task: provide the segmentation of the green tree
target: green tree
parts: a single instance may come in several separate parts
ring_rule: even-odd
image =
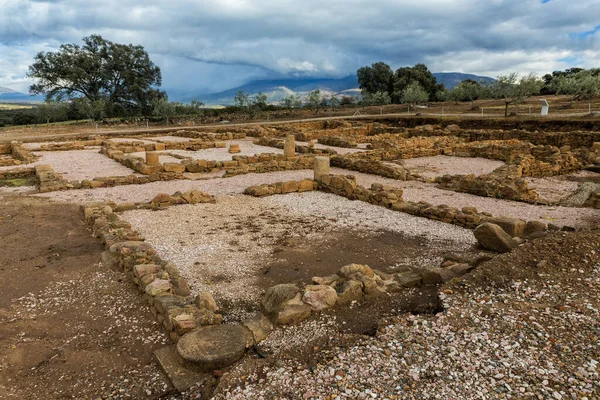
[[[457,101],[470,101],[472,108],[474,105],[474,101],[483,97],[484,90],[482,86],[478,83],[472,80],[468,79],[459,84],[450,92],[449,96],[452,100]]]
[[[85,97],[81,97],[74,100],[75,107],[78,113],[85,116],[92,121],[99,120],[103,120],[106,116],[106,103],[105,99],[101,98],[97,100],[92,101]]]
[[[525,100],[526,98],[539,93],[543,85],[543,81],[538,78],[536,74],[531,73],[519,79],[517,73],[514,73],[498,76],[492,87],[492,93],[495,98],[504,100],[505,106],[505,117],[507,117],[510,104],[517,104]]]
[[[435,99],[438,92],[445,89],[442,84],[437,84],[437,80],[424,64],[417,64],[413,67],[407,67],[399,68],[395,73],[394,88],[392,96],[392,101],[396,103],[400,102],[404,102],[403,97],[406,90],[415,82],[428,94],[428,98]]]
[[[253,97],[252,101],[252,105],[257,108],[259,109],[263,109],[267,107],[267,95],[262,93],[263,92],[259,92]]]
[[[236,107],[243,108],[248,107],[250,104],[249,98],[249,94],[245,93],[242,89],[238,90],[238,91],[234,97],[234,103]]]
[[[600,75],[595,75],[592,70],[581,70],[575,74],[563,75],[553,79],[553,85],[556,94],[563,94],[571,96],[571,101],[578,100],[589,99],[595,97],[600,96]]]
[[[169,125],[169,118],[176,114],[176,110],[177,104],[170,102],[166,99],[159,99],[154,102],[154,109],[153,114],[162,118],[166,118],[166,124]]]
[[[340,101],[336,95],[334,94],[333,93],[330,97],[330,104],[332,108],[336,108],[339,107],[340,103]]]
[[[151,60],[142,46],[126,45],[109,42],[97,34],[83,38],[83,45],[71,44],[62,44],[57,52],[40,52],[35,57],[35,62],[29,67],[28,76],[37,82],[30,86],[31,94],[44,94],[47,100],[72,99],[82,97],[94,104],[101,99],[105,101],[105,108],[113,113],[136,112],[143,112],[155,98],[165,97],[157,88],[161,86],[161,71]]]
[[[309,108],[314,109],[317,114],[321,104],[321,99],[320,90],[317,89],[310,92],[306,99],[306,106]]]
[[[402,102],[414,105],[421,103],[427,102],[429,99],[429,94],[419,83],[415,81],[410,84],[403,92],[401,98]]]
[[[394,89],[394,82],[395,80],[394,73],[388,65],[382,62],[377,62],[370,66],[366,66],[357,70],[357,75],[359,86],[362,90],[368,93],[384,92],[391,96]]]
[[[291,94],[281,99],[280,104],[281,106],[286,108],[288,109],[295,108],[299,108],[302,106],[302,102],[300,98],[293,94]]]
[[[45,101],[47,102],[42,103],[37,106],[37,111],[40,119],[45,120],[48,125],[52,120],[57,121],[57,120],[66,118],[67,114],[67,106],[62,103],[50,101]]]

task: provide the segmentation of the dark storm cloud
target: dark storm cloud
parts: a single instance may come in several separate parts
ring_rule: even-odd
[[[381,59],[396,67],[425,61],[435,71],[455,70],[496,75],[510,70],[544,72],[570,66],[564,61],[575,58],[588,67],[597,65],[600,60],[600,34],[597,29],[600,4],[597,0],[555,0],[544,3],[539,0],[424,0],[417,3],[411,0],[252,1],[236,0],[203,1],[191,0],[87,0],[34,1],[28,0],[0,0],[0,85],[26,86],[23,76],[36,51],[56,49],[60,43],[77,41],[94,32],[116,42],[143,44],[162,69],[165,87],[188,88],[192,86],[206,90],[224,89],[254,77],[295,76],[319,76],[340,77],[353,73],[361,66]]]

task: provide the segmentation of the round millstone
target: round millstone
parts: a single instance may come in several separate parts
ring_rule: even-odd
[[[227,367],[242,358],[245,352],[251,332],[243,326],[239,325],[219,325],[205,326],[188,333],[181,337],[177,344],[177,351],[178,357],[181,363],[185,368],[198,372],[209,372]]]

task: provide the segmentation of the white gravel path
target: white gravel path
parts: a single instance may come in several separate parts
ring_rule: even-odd
[[[55,172],[61,173],[66,180],[90,180],[97,177],[120,176],[132,175],[134,171],[111,159],[99,153],[97,149],[84,150],[64,151],[35,152],[34,154],[42,157],[37,161],[27,166],[42,164],[49,164],[54,168]]]
[[[441,156],[426,157],[407,159],[403,160],[405,166],[411,169],[412,173],[420,175],[426,178],[432,178],[437,176],[462,174],[464,175],[473,174],[477,176],[493,172],[495,169],[500,167],[505,164],[499,161],[482,158],[473,158],[446,156],[439,155]]]
[[[335,195],[318,192],[308,192],[261,198],[254,198],[240,195],[219,197],[216,204],[173,207],[162,211],[135,210],[124,213],[123,217],[145,236],[162,257],[175,263],[192,287],[194,293],[205,290],[212,292],[216,300],[228,303],[228,319],[245,318],[249,304],[256,311],[262,290],[257,286],[256,281],[263,267],[271,261],[274,247],[279,239],[293,237],[312,239],[325,243],[328,233],[348,229],[359,235],[369,236],[386,230],[427,240],[427,245],[416,261],[420,264],[426,261],[428,266],[440,264],[441,259],[433,255],[441,250],[454,251],[466,250],[476,244],[472,232],[456,226],[419,218],[362,202],[351,201]]]
[[[529,183],[529,187],[535,190],[540,196],[544,200],[555,203],[572,194],[577,190],[580,182],[571,179],[583,179],[595,177],[598,175],[597,174],[589,171],[580,171],[576,173],[558,176],[541,178],[525,178]]]

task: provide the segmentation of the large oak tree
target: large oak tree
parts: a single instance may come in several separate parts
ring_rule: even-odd
[[[152,111],[152,102],[157,99],[166,98],[166,94],[158,89],[161,84],[161,70],[150,59],[143,47],[138,45],[124,45],[105,40],[99,34],[83,38],[83,45],[71,44],[62,44],[57,52],[40,52],[35,57],[35,61],[29,68],[28,76],[36,81],[30,88],[31,94],[44,94],[47,100],[59,100],[85,98],[93,104],[104,100],[109,115],[116,115],[132,113],[142,113],[148,116]]]

